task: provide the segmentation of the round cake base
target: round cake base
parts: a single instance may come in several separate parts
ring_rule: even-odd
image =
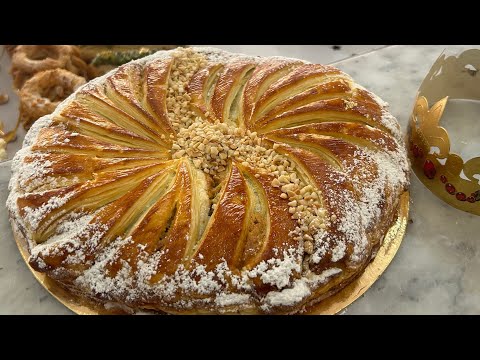
[[[366,267],[363,273],[355,280],[338,292],[306,310],[304,314],[317,315],[332,315],[340,312],[366,292],[376,281],[386,269],[396,254],[405,235],[408,220],[409,206],[409,192],[405,192],[400,198],[398,216],[396,221],[386,234],[383,244],[379,249],[376,256]]]
[[[383,244],[379,249],[376,256],[365,269],[359,277],[337,293],[308,308],[303,314],[314,315],[332,315],[340,312],[357,299],[369,289],[386,269],[394,257],[405,235],[408,220],[409,206],[409,192],[405,192],[400,199],[398,216],[396,221],[386,234]],[[60,302],[73,312],[80,315],[95,315],[122,314],[129,313],[124,310],[118,308],[106,309],[103,305],[92,302],[88,302],[75,296],[64,289],[53,280],[44,274],[36,271],[29,265],[28,260],[29,255],[25,239],[16,230],[14,224],[12,224],[14,237],[23,259],[34,276],[47,291]]]

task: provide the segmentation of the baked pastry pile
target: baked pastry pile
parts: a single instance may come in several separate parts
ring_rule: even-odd
[[[87,80],[95,77],[94,68],[90,66],[80,57],[80,53],[77,47],[69,45],[20,45],[7,47],[7,51],[11,52],[12,60],[11,72],[14,86],[18,91],[20,103],[19,120],[25,129],[29,129],[33,122],[42,116],[49,114],[55,109],[57,105],[75,91],[77,87],[84,84]]]
[[[337,292],[360,275],[381,244],[386,233],[396,220],[400,196],[408,187],[408,163],[398,123],[380,99],[354,82],[348,75],[335,68],[281,57],[264,58],[233,54],[210,48],[191,48],[160,52],[127,64],[84,85],[57,107],[55,112],[38,120],[28,133],[22,150],[15,156],[8,205],[15,235],[28,242],[31,265],[80,297],[104,303],[107,308],[149,309],[171,313],[294,313]]]

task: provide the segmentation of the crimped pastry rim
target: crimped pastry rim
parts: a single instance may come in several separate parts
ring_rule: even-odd
[[[405,236],[409,214],[410,192],[406,191],[401,196],[396,222],[387,232],[385,240],[379,249],[376,256],[372,260],[360,274],[357,278],[334,294],[307,308],[303,313],[305,315],[334,315],[339,313],[355,301],[366,292],[380,277],[388,267],[398,251]],[[29,253],[26,247],[26,240],[16,226],[14,221],[10,215],[10,222],[12,226],[13,236],[23,260],[30,271],[35,278],[48,293],[70,310],[78,315],[106,315],[119,314],[116,312],[107,310],[101,303],[88,302],[82,297],[75,296],[62,288],[56,281],[48,277],[45,273],[41,273],[33,269],[28,262]],[[148,314],[162,315],[166,313],[156,312]]]

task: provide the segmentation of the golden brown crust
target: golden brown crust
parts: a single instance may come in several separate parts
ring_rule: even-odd
[[[253,110],[252,117],[254,122],[263,114],[272,108],[276,104],[284,98],[288,97],[292,94],[298,93],[303,91],[318,83],[327,77],[332,77],[338,74],[341,74],[339,70],[332,67],[314,64],[304,64],[293,69],[287,74],[269,86],[265,91],[258,99]]]
[[[364,270],[396,216],[399,197],[408,185],[408,166],[396,125],[383,106],[372,94],[355,84],[352,79],[335,68],[279,58],[265,59],[225,55],[190,49],[161,54],[128,64],[83,87],[51,116],[39,123],[15,162],[9,206],[13,219],[30,243],[30,264],[73,292],[103,302],[114,302],[136,309],[150,309],[172,313],[293,313],[340,290]]]
[[[169,135],[174,133],[172,126],[168,118],[166,107],[167,88],[170,70],[172,65],[172,61],[153,61],[147,65],[145,72],[144,91],[145,93],[143,101],[146,111],[150,110],[149,112],[154,116],[157,123],[162,130],[161,134]]]
[[[245,87],[244,94],[244,109],[243,107],[244,121],[247,128],[251,128],[251,121],[252,113],[259,98],[263,95],[270,85],[278,80],[292,69],[301,65],[301,61],[289,60],[268,60],[257,66]]]
[[[105,93],[113,103],[117,105],[122,104],[122,109],[135,119],[146,128],[159,136],[164,135],[168,136],[173,133],[170,123],[166,117],[166,85],[168,77],[169,64],[160,64],[158,66],[154,63],[144,70],[143,66],[136,64],[126,67],[121,67],[106,79]],[[144,90],[145,82],[147,86],[147,99],[145,99]],[[155,109],[155,112],[149,111],[148,105],[154,105],[150,108]],[[151,73],[155,72],[158,77]],[[155,90],[155,95],[151,93]]]
[[[193,258],[194,261],[205,266],[209,272],[223,259],[227,262],[228,267],[235,270],[241,268],[240,264],[246,235],[247,208],[248,202],[247,185],[236,164],[232,164],[232,170],[229,174],[225,187],[219,201],[216,209],[213,213],[209,225],[205,230],[205,234],[197,245]],[[225,227],[230,230],[227,233]]]
[[[296,224],[295,220],[291,218],[291,214],[288,211],[287,200],[280,197],[282,191],[278,188],[270,186],[273,178],[260,173],[258,178],[255,178],[257,182],[256,186],[259,187],[264,201],[268,209],[267,215],[269,219],[269,231],[267,236],[261,242],[262,246],[256,252],[254,257],[245,261],[244,267],[248,269],[252,269],[260,263],[271,258],[282,258],[282,255],[274,255],[274,252],[280,254],[292,247],[296,248],[299,242],[289,235],[289,232],[293,230]]]
[[[110,141],[120,145],[127,145],[155,150],[159,149],[160,145],[148,138],[120,126],[87,108],[87,107],[79,103],[73,103],[72,105],[63,110],[59,116],[55,120],[59,123],[67,122],[66,126],[74,126],[79,133],[96,138]],[[78,124],[82,126],[76,126]]]
[[[284,113],[271,119],[262,119],[257,125],[258,131],[263,132],[283,127],[288,124],[289,126],[302,125],[308,123],[315,123],[323,121],[335,121],[360,122],[386,130],[378,121],[380,117],[380,111],[379,107],[370,110],[363,106],[361,107],[354,105],[351,108],[349,103],[341,99],[337,99],[320,100]]]
[[[247,61],[233,61],[226,64],[217,81],[211,102],[211,108],[215,119],[223,122],[234,121],[238,118],[235,117],[231,119],[230,115],[233,105],[241,109],[242,105],[240,104],[233,104],[235,99],[239,93],[243,94],[242,89],[248,79],[248,75],[255,67],[255,63]],[[243,97],[239,96],[238,101]],[[239,120],[242,116],[238,116]]]

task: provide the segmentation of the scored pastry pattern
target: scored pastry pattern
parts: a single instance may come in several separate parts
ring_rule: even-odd
[[[128,64],[82,87],[52,114],[35,123],[14,162],[9,205],[14,229],[29,241],[30,264],[74,292],[110,304],[172,312],[294,312],[337,291],[359,274],[375,253],[390,225],[394,222],[399,196],[408,187],[408,167],[398,124],[386,109],[386,104],[335,67],[312,64],[293,59],[247,57],[215,50],[194,48],[163,52]]]

